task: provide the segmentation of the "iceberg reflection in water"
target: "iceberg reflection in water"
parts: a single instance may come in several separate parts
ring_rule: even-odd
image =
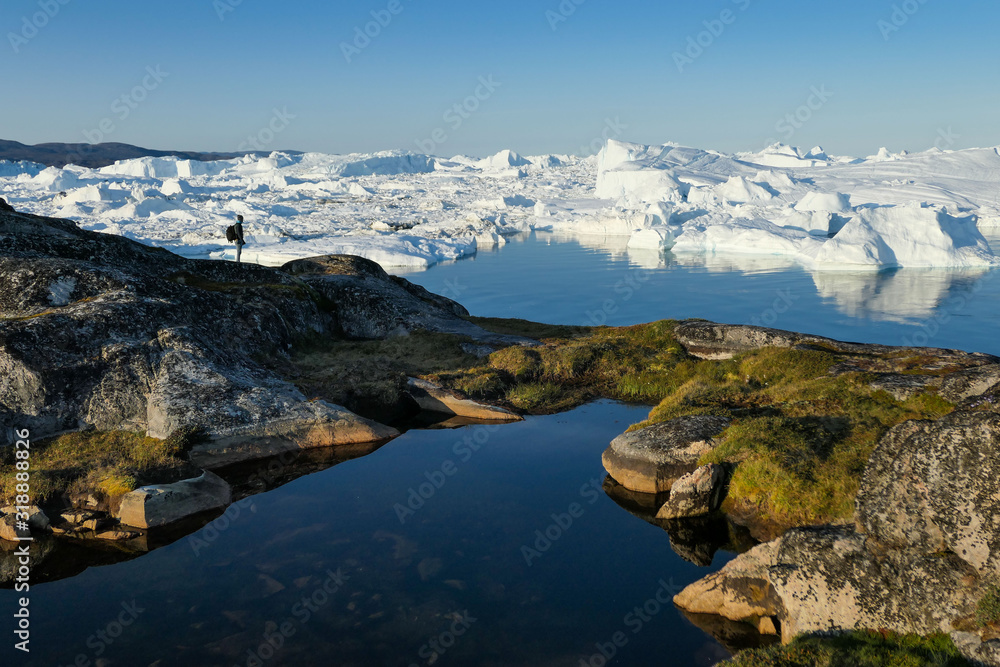
[[[820,297],[833,301],[841,312],[853,318],[905,323],[937,317],[959,315],[980,290],[982,281],[990,280],[996,272],[979,269],[923,269],[912,268],[872,272],[841,272],[819,271],[811,273]]]

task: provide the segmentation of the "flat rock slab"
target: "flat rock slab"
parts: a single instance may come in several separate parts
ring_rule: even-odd
[[[613,479],[626,488],[638,492],[654,494],[669,491],[676,480],[696,469],[698,460],[715,446],[713,438],[729,426],[730,420],[724,417],[699,415],[679,418],[620,435],[613,440],[602,456],[603,465]]]
[[[169,484],[153,485],[142,487],[124,495],[117,517],[123,524],[140,528],[152,528],[164,526],[199,513],[228,506],[232,499],[230,485],[214,473],[206,471],[200,477]]]
[[[488,421],[502,421],[506,422],[521,421],[522,417],[511,411],[500,407],[483,404],[472,400],[459,398],[453,395],[441,387],[425,380],[414,378],[409,378],[408,391],[422,410]]]
[[[400,434],[396,429],[362,417],[332,405],[332,411],[321,419],[284,423],[271,423],[252,436],[221,438],[194,447],[189,454],[193,464],[205,469],[215,469],[238,463],[301,450],[372,443],[389,440]],[[315,404],[324,403],[318,400]]]
[[[678,324],[674,333],[676,338],[692,356],[710,360],[727,360],[738,354],[769,347],[785,348],[822,349],[846,355],[890,355],[903,353],[911,356],[923,355],[933,357],[943,363],[956,363],[966,366],[974,366],[999,363],[1000,359],[992,355],[937,348],[893,346],[840,341],[820,336],[757,326],[725,324],[699,320],[689,320]]]

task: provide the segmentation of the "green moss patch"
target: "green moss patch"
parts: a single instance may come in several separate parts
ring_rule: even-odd
[[[516,409],[536,414],[553,412],[574,407],[596,397],[606,397],[627,401],[652,403],[663,399],[670,386],[670,376],[676,364],[686,356],[673,334],[675,321],[663,321],[623,328],[554,327],[535,325],[518,320],[477,320],[478,324],[496,332],[523,335],[551,333],[554,337],[542,337],[540,346],[528,348],[517,346],[499,350],[474,365],[453,371],[435,373],[432,379],[477,399],[503,403]]]
[[[927,637],[912,635],[902,635],[889,632],[857,631],[830,638],[806,637],[796,639],[788,645],[777,645],[762,649],[753,649],[741,652],[731,660],[721,664],[731,667],[966,667],[971,665],[959,652],[947,635],[938,633]]]

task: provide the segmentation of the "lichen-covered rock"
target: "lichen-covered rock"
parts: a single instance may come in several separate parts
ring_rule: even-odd
[[[681,477],[671,486],[669,498],[656,514],[656,519],[672,519],[705,516],[718,510],[725,496],[725,489],[728,479],[728,472],[724,466],[715,463],[699,467],[694,471]]]
[[[989,587],[1000,583],[1000,426],[1000,415],[987,404],[979,409],[957,411],[936,421],[910,421],[897,426],[881,439],[865,470],[857,500],[856,525],[799,528],[788,531],[782,537],[737,558],[715,574],[687,587],[675,600],[687,611],[716,614],[757,624],[762,616],[774,617],[785,641],[802,632],[883,628],[897,632],[924,634],[968,629],[977,604]],[[975,654],[979,660],[993,651],[993,646],[976,644]]]
[[[615,480],[627,489],[652,494],[669,491],[674,482],[684,475],[694,470],[700,457],[713,449],[716,443],[713,438],[729,427],[730,420],[722,417],[700,415],[679,418],[622,434],[613,440],[602,456],[604,467]]]
[[[469,315],[468,311],[458,303],[429,291],[402,278],[389,276],[377,263],[359,257],[347,256],[323,256],[292,261],[282,266],[282,271],[295,276],[319,294],[335,315],[339,331],[348,338],[377,339],[407,333],[414,330],[439,331],[467,335],[474,340],[499,342],[506,345],[536,343],[528,339],[492,334],[461,318]]]
[[[857,499],[856,521],[859,530],[865,532],[872,541],[886,548],[911,550],[923,554],[952,553],[983,575],[1000,575],[1000,413],[959,411],[936,421],[910,421],[896,427],[883,438],[869,460]]]
[[[923,555],[895,552],[880,554],[868,547],[863,537],[850,526],[823,526],[789,530],[785,535],[737,557],[718,572],[688,586],[674,600],[688,612],[719,614],[731,620],[744,621],[757,625],[762,617],[771,618],[786,642],[801,633],[859,629],[886,629],[902,633],[926,634],[953,630],[953,623],[974,613],[976,601],[983,591],[966,564],[950,555]]]
[[[246,264],[188,259],[120,237],[81,230],[73,222],[0,211],[0,415],[0,447],[13,441],[13,428],[30,430],[34,440],[68,430],[91,427],[103,430],[129,429],[163,438],[177,428],[199,426],[215,439],[270,437],[299,438],[306,432],[308,444],[353,442],[355,437],[381,439],[397,434],[330,403],[308,400],[298,389],[262,366],[261,360],[285,354],[303,335],[381,337],[421,329],[459,333],[486,341],[500,338],[461,318],[461,306],[389,275],[374,263],[351,257],[316,258],[288,265],[285,270]]]

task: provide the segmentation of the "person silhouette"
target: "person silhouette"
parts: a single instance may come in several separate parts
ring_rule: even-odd
[[[244,219],[242,215],[237,215],[237,221],[234,227],[237,237],[235,242],[237,247],[236,254],[236,259],[237,263],[241,263],[241,254],[242,248],[245,243],[243,231],[243,225]]]

